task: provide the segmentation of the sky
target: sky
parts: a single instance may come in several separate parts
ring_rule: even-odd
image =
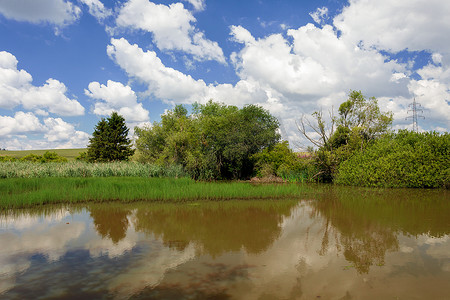
[[[85,148],[98,121],[116,111],[124,117],[131,131],[136,126],[149,126],[177,104],[183,104],[189,109],[194,102],[205,103],[210,99],[239,107],[250,104],[260,105],[278,118],[283,139],[288,140],[293,148],[307,146],[297,128],[298,120],[318,110],[335,112],[351,90],[359,90],[367,97],[376,97],[382,111],[392,111],[394,115],[393,129],[412,129],[410,105],[414,99],[420,104],[418,126],[421,131],[449,131],[450,124],[450,1],[434,0],[363,0],[273,1],[251,0],[242,1],[198,0],[162,1],[135,0],[0,0],[0,148],[10,150],[70,148]]]

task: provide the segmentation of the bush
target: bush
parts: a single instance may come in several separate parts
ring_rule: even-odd
[[[277,176],[282,178],[287,181],[296,182],[307,182],[313,180],[318,171],[314,164],[314,157],[310,154],[301,154],[295,153],[290,149],[287,141],[283,141],[271,148],[267,148],[256,154],[251,157],[255,160],[255,164],[258,177],[264,177]]]
[[[67,162],[67,158],[61,156],[54,152],[47,151],[42,155],[30,154],[21,158],[20,161],[37,162],[43,163],[50,162]]]
[[[8,162],[17,161],[17,158],[10,156],[0,156],[0,162]]]
[[[349,185],[391,187],[410,187],[425,188],[448,187],[450,183],[450,135],[447,133],[440,134],[436,132],[415,133],[406,130],[402,130],[395,134],[387,134],[377,140],[364,151],[360,151],[356,153],[349,159],[341,163],[334,183]]]

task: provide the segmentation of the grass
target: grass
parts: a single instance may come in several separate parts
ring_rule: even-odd
[[[151,178],[129,177],[85,178],[13,178],[0,180],[0,209],[4,210],[14,208],[32,207],[47,204],[76,203],[117,201],[124,202],[144,201],[157,202],[169,202],[203,200],[256,199],[298,197],[308,192],[314,192],[314,188],[295,184],[264,184],[256,185],[245,182],[197,182],[188,178]]]
[[[70,161],[75,159],[80,153],[85,151],[88,149],[82,148],[80,149],[58,149],[36,150],[16,150],[18,151],[4,150],[0,151],[0,156],[9,156],[17,158],[21,158],[30,154],[41,155],[42,155],[47,151],[54,152],[61,156],[66,158]]]

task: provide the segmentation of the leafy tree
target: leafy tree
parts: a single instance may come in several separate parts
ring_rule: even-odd
[[[203,105],[197,103],[193,105],[193,112],[189,117],[186,109],[182,106],[176,106],[174,110],[169,111],[161,117],[161,122],[154,122],[153,126],[135,130],[137,137],[136,144],[141,161],[155,162],[161,164],[180,164],[195,178],[210,179],[245,178],[251,176],[254,171],[254,163],[252,155],[267,147],[276,143],[280,137],[277,131],[279,125],[277,120],[261,107],[252,104],[240,109],[235,106],[229,106],[216,102],[211,101]]]
[[[98,162],[117,161],[128,160],[134,153],[134,149],[131,148],[131,141],[128,137],[129,130],[125,123],[125,119],[116,112],[113,112],[110,117],[106,119],[102,118],[97,124],[93,133],[93,137],[90,139],[87,151],[87,160],[91,162]]]
[[[216,173],[219,177],[226,178],[245,178],[251,176],[254,170],[254,163],[251,156],[265,148],[276,144],[279,140],[280,136],[277,130],[279,126],[278,120],[261,107],[254,105],[248,105],[240,109],[234,106],[228,106],[210,101],[204,105],[194,105],[194,114],[198,115],[204,143],[203,151],[208,157],[213,159],[216,166]]]
[[[359,91],[350,91],[347,101],[343,102],[340,106],[338,111],[339,115],[337,118],[330,112],[330,124],[326,124],[321,111],[313,113],[314,123],[302,118],[298,128],[301,133],[318,148],[316,155],[316,161],[319,171],[320,179],[325,182],[332,181],[340,163],[348,159],[355,151],[364,149],[377,137],[387,132],[393,121],[393,117],[392,112],[381,113],[377,100],[374,96],[368,99]],[[312,129],[320,138],[312,138],[307,129]]]
[[[331,142],[337,148],[343,145],[349,145],[354,147],[356,140],[360,145],[360,149],[364,148],[364,143],[366,144],[383,133],[387,132],[393,120],[393,116],[392,112],[381,113],[376,97],[373,97],[366,99],[360,91],[351,91],[348,100],[341,104],[339,108],[339,118],[337,122],[338,125],[337,130],[331,138]],[[350,145],[353,141],[354,145]]]

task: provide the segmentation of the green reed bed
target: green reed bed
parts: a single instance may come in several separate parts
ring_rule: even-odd
[[[152,178],[130,177],[84,178],[65,178],[52,177],[48,178],[13,178],[0,180],[0,209],[26,207],[54,203],[73,203],[117,201],[126,202],[141,201],[165,201],[169,202],[180,201],[205,200],[250,199],[285,198],[301,196],[307,191],[313,191],[313,188],[295,184],[264,184],[256,185],[245,182],[197,182],[188,178]]]
[[[175,165],[165,167],[156,165],[133,162],[90,163],[80,161],[62,162],[40,163],[21,161],[16,161],[12,162],[0,162],[0,178],[33,178],[56,177],[108,177],[112,176],[135,177],[183,177],[187,175],[181,166]]]

